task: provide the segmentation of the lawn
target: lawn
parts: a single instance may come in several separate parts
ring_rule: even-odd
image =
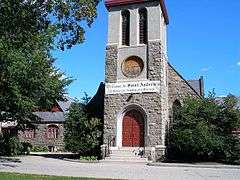
[[[94,178],[76,177],[66,177],[52,176],[38,175],[22,174],[14,173],[0,172],[0,180],[97,180]]]

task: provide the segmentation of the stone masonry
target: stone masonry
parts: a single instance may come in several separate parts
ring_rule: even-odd
[[[39,146],[48,148],[49,146],[53,147],[58,150],[63,150],[64,148],[64,128],[63,123],[52,123],[48,122],[50,123],[44,123],[36,124],[35,135],[35,137],[33,138],[26,138],[23,131],[19,131],[18,136],[21,142],[27,142],[31,144],[33,146]],[[58,127],[58,137],[54,139],[49,139],[47,136],[48,125],[54,125]]]

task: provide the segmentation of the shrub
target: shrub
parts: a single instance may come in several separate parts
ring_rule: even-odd
[[[100,145],[102,132],[101,129],[101,123],[100,119],[89,117],[87,111],[86,113],[85,105],[77,102],[76,102],[71,105],[71,106],[67,115],[66,120],[64,125],[65,129],[64,137],[65,147],[66,150],[86,156],[99,156],[100,154]]]
[[[11,156],[20,155],[22,153],[23,147],[19,140],[16,136],[15,136],[7,133],[3,133],[5,134],[1,135],[0,140],[0,155],[7,156]]]
[[[223,102],[218,102],[214,96],[210,95],[208,98],[202,99],[186,99],[182,107],[179,108],[177,112],[174,113],[173,121],[170,127],[168,143],[168,150],[167,155],[169,159],[174,159],[196,161],[224,161],[230,163],[238,163],[240,159],[240,139],[232,134],[233,129],[239,127],[240,121],[240,112],[237,106],[237,102],[234,96],[230,95],[223,100]]]
[[[31,151],[32,145],[30,143],[26,142],[22,142],[22,147],[23,147],[22,151],[23,152],[21,153],[26,155],[30,154],[30,149]]]
[[[31,150],[31,152],[48,152],[48,148],[44,146],[33,146]]]
[[[92,161],[96,161],[97,160],[97,156],[80,156],[80,160]]]

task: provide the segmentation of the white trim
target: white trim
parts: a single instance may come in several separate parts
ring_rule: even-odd
[[[117,45],[118,47],[118,43],[107,43],[107,46],[116,46]]]
[[[116,146],[119,148],[123,147],[122,146],[122,128],[123,118],[126,113],[127,112],[134,109],[139,111],[142,114],[144,122],[144,142],[145,146],[148,139],[147,137],[149,136],[148,128],[148,124],[147,117],[145,109],[140,106],[141,105],[135,104],[131,104],[122,108],[122,109],[117,115],[117,129],[116,142]]]

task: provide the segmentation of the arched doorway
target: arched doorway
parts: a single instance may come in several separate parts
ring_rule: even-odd
[[[139,111],[135,110],[131,110],[127,112],[126,112],[123,118],[122,125],[122,146],[125,147],[143,147],[144,145],[144,119],[142,115]]]

